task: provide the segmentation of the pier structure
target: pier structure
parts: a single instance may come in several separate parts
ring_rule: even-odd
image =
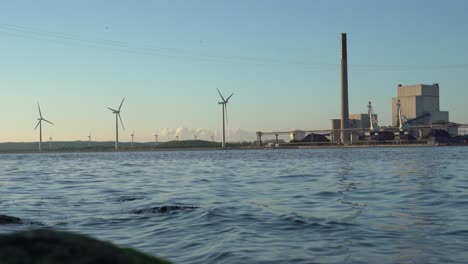
[[[311,140],[310,142],[288,143],[289,144],[301,144],[309,143],[315,145],[339,145],[343,143],[332,139],[342,136],[341,133],[344,132],[349,135],[368,135],[372,132],[370,128],[348,128],[344,129],[333,129],[311,130],[302,130],[280,131],[256,131],[257,139],[256,146],[260,148],[263,147],[263,141],[265,136],[275,136],[275,146],[279,146],[278,137],[282,135],[291,135],[298,131],[304,132],[306,134],[317,134],[330,137],[330,142],[315,142]],[[444,124],[416,125],[409,126],[408,130],[424,131],[428,129],[438,129],[449,130],[458,129],[458,131],[466,131],[468,128],[468,124],[461,124],[449,122]],[[374,143],[385,143],[396,144],[407,143],[410,141],[401,139],[399,136],[397,140],[383,141],[379,141],[370,139],[366,141],[351,140],[354,138],[350,136],[350,141],[346,142],[346,145]],[[396,125],[391,127],[381,127],[380,133],[390,132],[392,134],[400,132],[400,128]],[[418,139],[411,142],[415,143],[431,143],[429,139],[423,139],[422,136],[417,138]]]

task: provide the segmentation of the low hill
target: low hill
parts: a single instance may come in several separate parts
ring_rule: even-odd
[[[150,150],[159,149],[182,148],[220,148],[222,143],[199,140],[182,140],[180,141],[159,142],[156,146],[154,142],[134,142],[133,147],[131,142],[119,142],[119,150],[127,151],[138,150]],[[111,141],[97,141],[89,143],[86,141],[54,141],[50,144],[48,141],[42,142],[42,148],[43,152],[87,151],[114,151],[115,142]],[[0,152],[34,152],[38,151],[38,142],[8,142],[4,143],[0,143]]]
[[[183,140],[181,141],[171,141],[158,144],[156,148],[220,148],[221,144],[218,142],[213,142],[201,140]]]

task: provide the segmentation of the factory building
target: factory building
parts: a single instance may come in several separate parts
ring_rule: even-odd
[[[449,115],[448,111],[440,111],[439,94],[439,85],[436,83],[432,85],[427,85],[423,84],[404,86],[400,84],[398,87],[398,94],[396,98],[392,98],[392,126],[398,126],[397,105],[399,99],[401,107],[402,108],[402,112],[405,116],[408,122],[412,125],[428,125],[432,123],[445,123],[449,122]]]
[[[348,124],[348,128],[351,129],[369,129],[370,127],[370,119],[369,114],[362,113],[360,114],[351,114],[349,115]],[[331,119],[331,129],[334,131],[339,131],[341,128],[341,119]],[[359,137],[364,133],[356,132],[352,132],[354,133],[350,133],[350,140],[351,142],[355,142],[359,141]],[[338,133],[333,133],[332,136],[332,140],[330,141],[337,143],[339,142],[339,137]],[[377,119],[377,115],[373,116]]]
[[[439,92],[439,85],[436,83],[431,85],[421,84],[404,86],[400,84],[398,87],[397,97],[392,99],[392,126],[396,127],[399,125],[398,120],[398,101],[400,105],[401,112],[409,126],[419,126],[417,125],[425,126],[433,124],[447,124],[449,121],[449,111],[440,111]],[[416,137],[423,137],[430,133],[431,129],[423,129],[425,130],[411,131],[409,132]],[[456,134],[456,129],[452,132]]]

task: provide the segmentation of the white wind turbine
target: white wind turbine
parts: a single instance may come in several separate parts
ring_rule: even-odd
[[[155,138],[155,146],[157,146],[158,138],[158,134],[156,133],[154,134]]]
[[[222,146],[223,150],[225,147],[225,116],[226,118],[226,123],[228,122],[227,105],[229,100],[232,96],[234,94],[232,94],[226,99],[224,99],[224,98],[220,92],[218,88],[217,90],[222,100],[223,101],[217,103],[223,105],[222,110],[223,129]]]
[[[133,150],[134,146],[134,130],[131,135],[131,147]]]
[[[91,143],[91,131],[88,137],[88,147],[90,147]]]
[[[124,97],[118,109],[119,110],[117,110],[107,107],[110,110],[116,115],[116,133],[115,148],[117,151],[118,147],[118,121],[119,119],[122,126],[123,129],[125,129],[120,115],[120,111],[123,103],[125,99],[125,97]]]
[[[53,125],[53,123],[43,118],[42,115],[39,103],[38,102],[39,117],[37,118],[38,122],[34,130],[36,130],[39,125],[39,133],[40,131],[39,140],[39,152],[43,151],[42,150],[42,121],[44,121]]]

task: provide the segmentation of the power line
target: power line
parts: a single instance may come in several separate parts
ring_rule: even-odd
[[[137,45],[133,43],[102,39],[90,39],[84,38],[78,35],[53,32],[35,29],[19,26],[7,24],[0,24],[0,29],[3,33],[18,37],[30,38],[38,40],[59,41],[61,43],[65,43],[63,41],[92,44],[92,46],[87,45],[88,47],[115,48],[126,52],[139,53],[147,55],[166,56],[190,56],[205,59],[227,61],[261,63],[286,64],[295,64],[310,67],[313,65],[300,61],[288,60],[284,60],[269,58],[238,56],[226,56],[206,54],[194,51],[169,48],[164,48],[145,45]],[[324,65],[318,66],[314,67],[324,67]]]
[[[97,38],[97,39],[86,38],[79,35],[66,33],[56,32],[33,28],[9,24],[0,24],[0,32],[5,35],[16,37],[32,39],[63,44],[67,45],[71,43],[75,45],[110,50],[118,52],[154,56],[159,56],[182,59],[188,56],[200,61],[249,64],[256,65],[294,65],[309,70],[338,70],[341,64],[327,64],[319,65],[297,60],[289,60],[273,58],[269,58],[242,56],[218,55],[206,54],[192,50],[188,50],[160,47],[156,47],[148,45],[139,45],[134,43],[128,42]],[[450,65],[357,65],[349,64],[348,67],[353,71],[394,71],[409,70],[413,71],[418,70],[447,70],[468,69],[468,64]]]

